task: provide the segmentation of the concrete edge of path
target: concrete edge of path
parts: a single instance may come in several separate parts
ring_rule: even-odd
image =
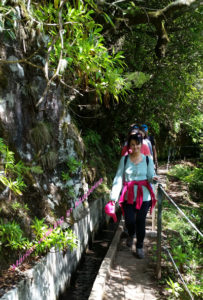
[[[110,269],[115,256],[120,239],[121,234],[123,230],[124,222],[122,218],[120,221],[116,232],[110,246],[104,259],[101,265],[98,273],[95,280],[89,297],[88,300],[102,300],[104,292],[105,286],[106,281],[110,273]]]

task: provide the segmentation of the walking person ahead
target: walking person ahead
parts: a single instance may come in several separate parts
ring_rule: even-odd
[[[136,233],[137,240],[136,245],[136,253],[139,258],[144,258],[143,245],[145,234],[145,223],[147,212],[151,206],[151,211],[155,205],[156,201],[150,182],[158,179],[154,175],[154,165],[151,157],[147,157],[141,153],[142,137],[139,133],[134,135],[130,135],[128,141],[128,146],[131,151],[126,160],[125,156],[122,157],[119,164],[116,175],[113,182],[110,198],[113,203],[117,202],[118,200],[125,217],[125,221],[129,236],[127,243],[128,246],[132,246],[134,234]],[[121,190],[122,190],[121,196],[119,197]]]
[[[151,155],[152,155],[156,170],[158,169],[158,165],[157,154],[155,140],[153,136],[151,135],[149,135],[148,130],[148,126],[144,124],[142,125],[141,126],[141,130],[145,133],[145,137],[144,139],[151,144],[150,151],[151,151]]]
[[[150,155],[150,150],[147,144],[147,142],[144,143],[144,139],[143,142],[141,146],[141,153],[145,155]],[[133,135],[140,132],[139,127],[137,125],[133,125],[135,126],[131,127],[128,133],[128,138],[129,140],[130,135]],[[129,141],[127,140],[124,145],[121,152],[121,156],[125,156],[129,154],[129,151],[128,142]]]

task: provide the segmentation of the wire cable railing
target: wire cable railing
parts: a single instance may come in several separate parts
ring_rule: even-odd
[[[163,246],[163,248],[167,253],[172,262],[174,267],[178,274],[182,282],[185,289],[189,295],[191,299],[194,299],[184,280],[183,277],[180,272],[171,254],[169,250],[166,246]]]
[[[167,253],[169,257],[172,262],[174,267],[178,274],[186,292],[187,292],[190,298],[190,299],[194,300],[194,298],[187,286],[175,262],[169,250],[166,246],[162,246],[162,206],[163,198],[167,198],[174,206],[178,211],[181,216],[185,218],[190,225],[201,237],[202,239],[203,235],[202,233],[196,226],[185,214],[174,201],[166,192],[163,188],[161,184],[158,185],[157,193],[158,205],[157,226],[157,274],[157,278],[160,279],[161,277],[161,252],[163,248]]]

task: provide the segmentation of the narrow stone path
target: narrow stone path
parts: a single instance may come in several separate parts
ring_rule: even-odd
[[[145,240],[144,250],[146,255],[144,259],[138,259],[135,255],[133,251],[126,246],[126,237],[120,239],[118,247],[113,265],[111,269],[109,278],[106,283],[104,295],[103,300],[150,300],[159,299],[159,295],[158,291],[157,282],[155,275],[155,266],[154,255],[155,249],[154,251],[153,247],[156,243],[156,235],[151,230],[151,218],[152,217],[148,216],[147,224],[147,232]]]

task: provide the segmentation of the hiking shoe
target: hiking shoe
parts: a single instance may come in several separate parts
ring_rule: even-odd
[[[131,248],[133,244],[133,241],[134,237],[132,236],[128,236],[127,240],[126,241],[126,245]]]
[[[138,258],[143,259],[145,257],[144,253],[143,248],[137,248],[136,250],[136,254]]]

